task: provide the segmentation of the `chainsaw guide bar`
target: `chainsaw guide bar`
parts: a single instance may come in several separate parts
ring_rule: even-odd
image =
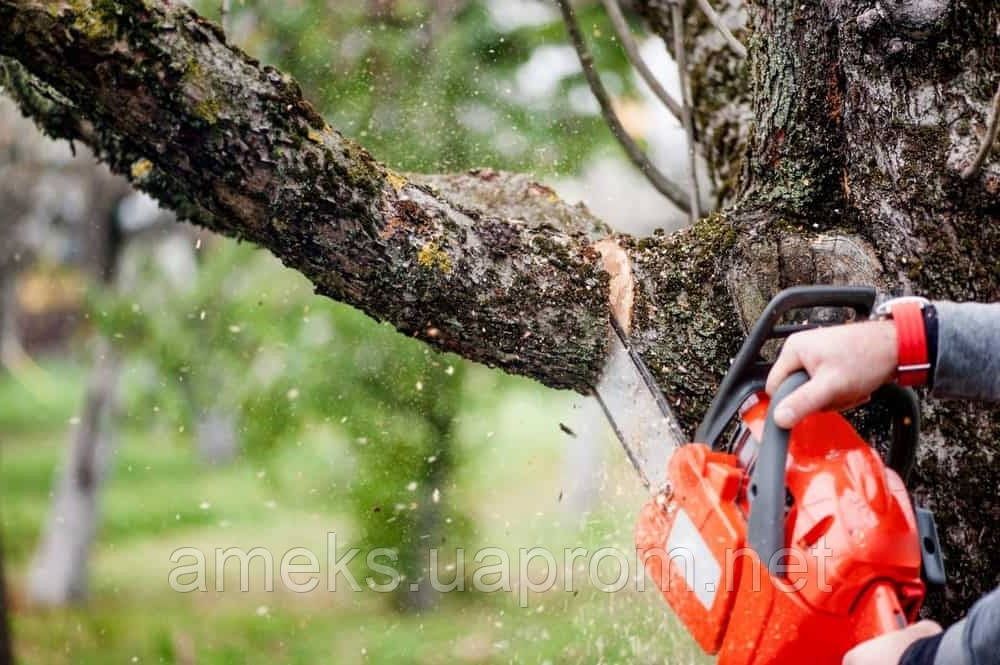
[[[681,427],[646,365],[631,346],[627,334],[612,316],[611,325],[613,332],[607,363],[594,391],[596,397],[622,445],[630,461],[649,490],[655,494],[667,488],[667,464],[674,451],[687,440]]]

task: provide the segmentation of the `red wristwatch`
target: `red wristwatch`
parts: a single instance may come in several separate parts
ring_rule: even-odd
[[[875,314],[879,319],[891,319],[895,326],[897,337],[898,364],[896,382],[904,386],[917,386],[927,384],[930,377],[931,363],[924,312],[932,304],[926,298],[911,296],[888,300],[877,307]]]

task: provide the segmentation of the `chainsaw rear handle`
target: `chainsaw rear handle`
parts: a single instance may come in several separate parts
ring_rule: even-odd
[[[751,504],[748,529],[748,542],[772,575],[779,576],[780,557],[776,554],[784,547],[786,494],[785,474],[791,430],[778,427],[774,420],[775,409],[782,400],[809,380],[809,375],[804,371],[797,371],[784,380],[772,397],[765,420],[762,439],[752,474],[749,489]]]
[[[871,397],[871,403],[883,403],[888,407],[892,420],[892,433],[886,457],[887,466],[897,472],[903,481],[907,484],[915,462],[921,422],[920,407],[916,392],[911,388],[903,387],[895,383],[888,383],[876,390]]]
[[[779,325],[780,319],[790,311],[818,307],[840,307],[852,309],[861,320],[871,314],[876,298],[875,288],[861,286],[797,286],[780,291],[766,306],[735,358],[693,439],[719,451],[727,427],[748,397],[763,390],[771,364],[762,358],[762,350],[767,340],[786,337],[799,331],[819,327],[819,324]],[[801,371],[788,377],[771,400],[750,488],[752,503],[748,537],[751,545],[773,574],[780,563],[773,555],[784,546],[785,473],[790,432],[777,427],[773,420],[773,411],[777,403],[808,380],[808,375]],[[889,383],[874,393],[871,400],[888,405],[892,420],[892,436],[887,462],[906,482],[914,461],[919,435],[920,411],[915,392]]]

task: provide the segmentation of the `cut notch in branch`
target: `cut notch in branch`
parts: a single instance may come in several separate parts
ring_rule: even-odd
[[[586,79],[591,90],[600,105],[603,117],[614,135],[632,162],[658,191],[685,213],[691,212],[686,193],[681,187],[669,179],[654,166],[625,129],[614,110],[610,97],[597,72],[592,56],[577,22],[575,14],[569,0],[558,0],[565,25],[578,56]]]
[[[610,277],[609,288],[609,296],[611,311],[615,319],[627,334],[631,331],[635,297],[635,282],[628,253],[619,243],[617,238],[609,237],[595,243],[593,247],[597,250],[601,257],[603,267]]]

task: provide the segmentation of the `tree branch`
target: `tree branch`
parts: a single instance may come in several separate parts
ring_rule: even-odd
[[[683,9],[679,1],[674,1],[671,7],[674,42],[674,57],[676,62],[682,98],[682,123],[685,131],[689,171],[690,173],[689,186],[690,208],[689,213],[692,223],[700,217],[699,200],[699,191],[697,179],[696,145],[694,136],[691,97],[687,74],[687,56],[684,35],[684,26]]]
[[[746,58],[748,54],[745,46],[737,40],[730,30],[724,24],[720,16],[708,0],[697,0],[698,6],[712,25],[717,29],[733,52],[741,58]]]
[[[561,203],[549,188],[486,170],[458,177],[465,185],[451,188],[448,177],[419,182],[386,169],[359,146],[326,125],[289,77],[258,63],[227,43],[220,30],[185,6],[160,0],[53,4],[39,0],[0,0],[0,53],[22,63],[8,79],[13,95],[51,136],[88,143],[103,160],[181,216],[208,228],[262,245],[313,281],[318,292],[355,306],[409,334],[472,359],[534,377],[551,386],[587,390],[600,369],[606,344],[607,278],[589,241],[596,221],[584,211]],[[428,185],[454,194],[473,181],[481,193],[495,184],[501,200],[521,196],[520,204],[480,205],[471,195],[455,203]],[[532,224],[521,218],[531,209]]]
[[[631,161],[647,178],[654,187],[677,207],[686,213],[690,213],[690,207],[687,200],[687,193],[678,185],[670,180],[653,165],[625,129],[614,110],[612,102],[594,66],[593,59],[576,19],[575,13],[569,0],[558,0],[565,24],[571,40],[578,55],[585,77],[592,92],[599,104],[606,122]]]
[[[749,129],[754,118],[750,100],[755,87],[751,65],[752,58],[735,58],[729,45],[703,12],[691,12],[685,18],[685,40],[690,90],[692,94],[692,113],[699,141],[699,153],[704,158],[716,203],[726,205],[733,203],[745,181],[743,173],[748,138],[752,137]],[[670,51],[674,54],[671,3],[666,0],[633,0],[633,9],[645,19],[651,31],[662,39]],[[736,26],[749,33],[749,19],[755,3],[746,3],[742,0],[711,0],[722,24]]]

